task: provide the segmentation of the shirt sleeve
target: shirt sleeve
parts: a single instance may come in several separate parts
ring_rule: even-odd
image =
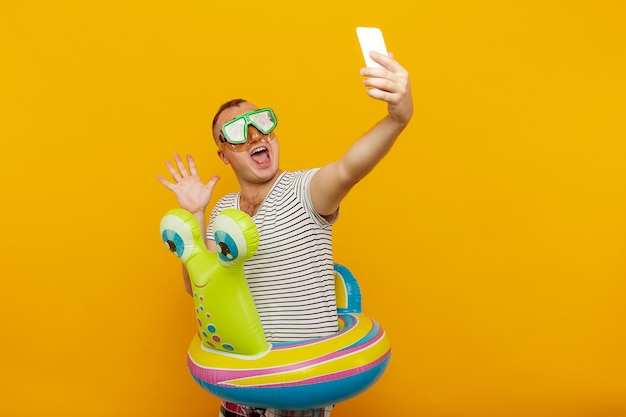
[[[328,219],[323,216],[316,211],[313,205],[310,193],[310,189],[311,181],[314,175],[320,168],[315,168],[309,170],[301,171],[298,177],[296,187],[296,193],[310,215],[320,227],[329,227],[337,221],[339,214],[339,207],[332,216]]]

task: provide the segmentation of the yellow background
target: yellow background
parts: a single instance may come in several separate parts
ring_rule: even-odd
[[[335,232],[335,260],[348,266],[361,282],[366,312],[377,319],[390,334],[394,351],[388,371],[371,390],[336,407],[334,417],[391,415],[465,417],[475,416],[594,417],[626,416],[626,163],[625,140],[626,8],[623,1],[322,1],[318,2],[276,1],[0,1],[0,168],[2,220],[0,310],[0,416],[215,416],[218,402],[194,383],[185,366],[186,347],[194,332],[193,310],[182,284],[179,262],[163,248],[158,231],[160,218],[177,201],[155,178],[174,152],[194,154],[202,176],[222,175],[215,194],[221,195],[237,187],[229,168],[218,161],[210,136],[210,121],[221,102],[241,96],[278,112],[283,169],[314,167],[339,156],[354,140],[385,113],[385,106],[366,97],[358,71],[363,64],[354,30],[358,25],[382,27],[388,48],[411,73],[416,116],[389,156],[346,199]]]

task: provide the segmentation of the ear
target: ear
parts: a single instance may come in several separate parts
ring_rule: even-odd
[[[223,161],[225,165],[228,165],[230,162],[226,155],[225,154],[222,150],[218,150],[217,153],[218,157]]]

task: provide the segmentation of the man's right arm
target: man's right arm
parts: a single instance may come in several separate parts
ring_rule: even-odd
[[[180,207],[192,213],[196,218],[200,226],[200,230],[205,230],[205,210],[211,198],[214,186],[220,180],[219,176],[213,176],[205,185],[199,177],[195,163],[191,155],[187,155],[187,160],[189,168],[187,168],[178,154],[174,154],[175,165],[166,160],[166,165],[174,181],[173,183],[160,175],[156,176],[161,183],[175,194],[179,203]],[[186,290],[191,296],[192,293],[189,275],[183,264],[183,277]],[[205,243],[208,249],[214,251],[216,250],[215,242],[208,242],[205,235]]]

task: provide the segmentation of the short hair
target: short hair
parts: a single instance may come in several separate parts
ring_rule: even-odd
[[[226,102],[222,104],[216,113],[213,120],[212,125],[212,129],[214,129],[217,123],[217,120],[220,114],[224,111],[232,107],[236,107],[243,103],[249,102],[247,100],[240,98],[236,98],[238,99],[233,99]]]
[[[217,123],[218,118],[222,112],[230,108],[239,106],[239,105],[248,101],[241,98],[237,98],[228,101],[224,103],[220,106],[213,119],[212,126],[212,133],[214,134],[215,127]],[[222,135],[220,130],[219,136],[214,138],[215,143],[219,146],[219,144],[222,140]]]

